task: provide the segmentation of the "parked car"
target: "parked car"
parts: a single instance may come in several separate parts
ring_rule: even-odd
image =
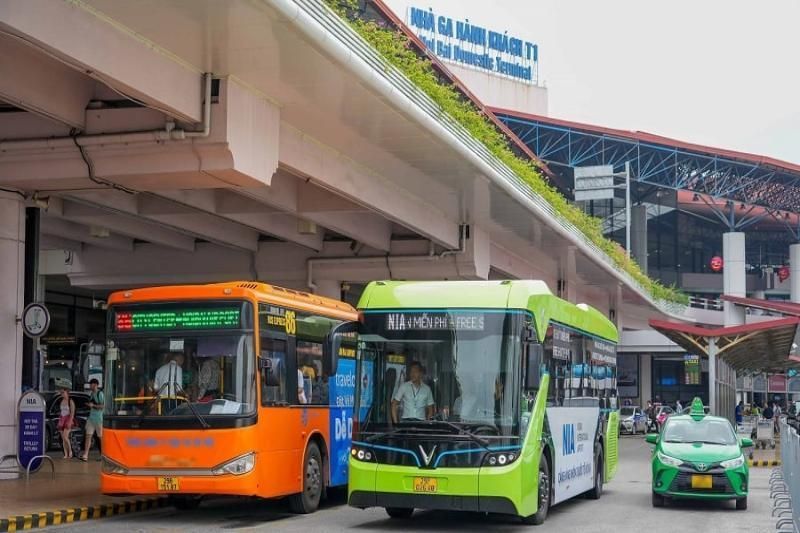
[[[53,449],[62,449],[62,445],[61,438],[58,432],[57,426],[60,414],[60,401],[59,393],[54,391],[42,392],[46,402],[45,443],[45,451]],[[90,410],[88,406],[90,395],[86,393],[78,392],[70,392],[70,396],[76,406],[75,419],[77,427],[71,434],[71,441],[73,445],[73,455],[77,456],[84,446],[85,442],[85,426]],[[95,434],[94,444],[96,447],[99,443]]]
[[[678,414],[668,417],[661,434],[647,434],[646,441],[654,446],[652,461],[652,506],[661,508],[668,500],[677,499],[734,500],[738,510],[746,510],[749,484],[749,473],[747,461],[742,450],[753,446],[752,440],[748,438],[739,438],[728,420],[724,418],[706,415],[699,397],[693,403],[688,415]]]
[[[647,417],[643,410],[638,406],[624,406],[620,408],[620,432],[627,432],[631,434],[635,434],[639,432],[646,433],[647,427]]]

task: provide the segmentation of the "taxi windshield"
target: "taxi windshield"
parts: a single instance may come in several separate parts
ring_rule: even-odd
[[[736,443],[737,441],[729,422],[725,420],[712,420],[704,419],[697,421],[690,418],[684,419],[670,418],[664,427],[662,440],[667,443],[698,443],[725,445],[731,445]]]

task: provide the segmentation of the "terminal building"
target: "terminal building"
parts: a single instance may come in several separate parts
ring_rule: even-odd
[[[240,0],[223,4],[179,3],[156,20],[125,2],[88,0],[78,3],[13,2],[0,10],[0,45],[15,76],[0,76],[0,279],[5,290],[0,300],[0,358],[6,371],[0,375],[0,456],[13,450],[14,405],[23,386],[47,389],[66,383],[78,389],[102,363],[106,329],[104,307],[110,291],[152,285],[255,279],[355,303],[366,283],[375,279],[543,279],[558,296],[595,306],[615,321],[622,332],[618,361],[619,395],[634,402],[687,400],[719,389],[732,411],[736,391],[745,400],[800,399],[799,378],[776,366],[773,373],[732,373],[725,363],[678,342],[692,334],[655,331],[650,321],[682,321],[696,325],[757,327],[777,317],[797,317],[794,308],[760,305],[760,300],[800,302],[799,166],[761,156],[696,145],[639,132],[623,131],[551,118],[539,69],[536,35],[505,35],[503,28],[492,28],[426,7],[420,12],[374,0],[358,3],[364,17],[407,34],[415,51],[431,60],[442,82],[451,84],[507,137],[514,152],[539,164],[553,185],[587,212],[602,219],[605,235],[627,248],[650,276],[691,295],[689,306],[657,300],[570,225],[556,219],[542,198],[518,187],[512,172],[450,121],[443,121],[432,101],[383,63],[379,55],[322,2],[274,1],[269,6]],[[38,340],[23,338],[20,322],[24,306],[43,301],[51,314],[49,330]],[[582,200],[575,186],[588,169],[607,169],[611,192]],[[752,337],[772,342],[770,334],[752,330]],[[113,45],[114,60],[102,52]]]

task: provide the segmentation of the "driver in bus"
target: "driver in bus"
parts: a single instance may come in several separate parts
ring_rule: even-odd
[[[409,366],[409,375],[410,379],[399,386],[392,399],[391,406],[391,416],[394,423],[398,423],[398,407],[402,406],[402,420],[411,419],[421,420],[430,419],[434,413],[434,401],[432,392],[429,386],[422,382],[423,371],[422,366],[418,361],[412,361]]]

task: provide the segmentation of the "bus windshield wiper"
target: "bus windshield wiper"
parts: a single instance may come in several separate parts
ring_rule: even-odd
[[[172,385],[178,390],[186,394],[186,392],[178,382],[165,382],[154,395],[145,405],[137,421],[136,425],[140,427],[142,423],[153,404],[157,401],[161,399],[161,394],[165,387]],[[189,400],[187,394],[186,402],[190,411],[200,422],[202,429],[208,429],[210,426],[203,416],[199,414],[195,408]]]
[[[433,423],[444,424],[456,430],[459,435],[464,435],[466,436],[483,447],[488,448],[489,443],[486,439],[482,438],[469,430],[465,426],[461,426],[452,422],[445,420],[431,420],[427,422]]]
[[[190,400],[188,395],[181,385],[175,382],[176,390],[182,392],[186,397],[186,403],[189,409],[192,413],[199,421],[203,429],[208,429],[210,426],[203,416],[197,411]]]
[[[160,399],[160,395],[163,389],[170,383],[166,382],[161,385],[158,391],[156,391],[153,397],[149,399],[142,410],[142,412],[137,421],[136,424],[137,427],[141,425],[143,421],[150,409],[156,401]]]
[[[379,432],[373,434],[365,438],[363,442],[372,442],[376,440],[384,437],[391,436],[399,434],[408,432],[410,430],[424,431],[431,432],[435,432],[435,430],[427,428],[411,427],[406,426],[404,427],[395,427],[389,431]]]

